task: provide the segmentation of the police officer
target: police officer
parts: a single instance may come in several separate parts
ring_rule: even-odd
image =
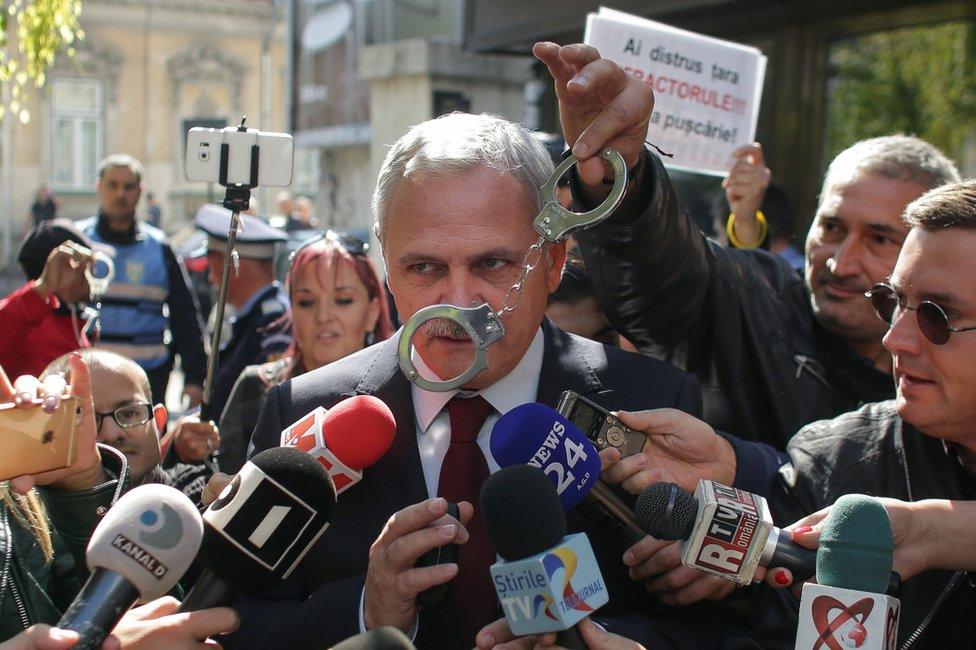
[[[263,363],[273,360],[284,353],[291,343],[286,320],[289,306],[287,293],[274,276],[274,259],[277,243],[287,241],[287,235],[258,218],[242,214],[243,231],[237,235],[236,245],[239,261],[230,273],[227,290],[227,303],[236,313],[230,320],[231,334],[221,346],[210,402],[211,417],[218,419],[235,382],[246,366]],[[211,285],[219,287],[223,272],[225,247],[231,222],[231,212],[222,207],[207,203],[196,214],[196,225],[208,235],[208,262]]]
[[[164,403],[167,383],[173,366],[173,352],[179,353],[185,380],[185,393],[193,406],[201,401],[206,362],[199,309],[183,264],[174,252],[163,231],[136,218],[136,209],[142,190],[143,167],[136,158],[124,154],[113,154],[99,163],[95,188],[99,201],[98,214],[77,224],[80,230],[97,243],[109,245],[113,249],[115,277],[101,301],[99,346],[132,359],[145,369],[150,381],[153,402]],[[168,328],[172,342],[167,346],[165,335]],[[168,307],[169,316],[164,315],[164,304]]]

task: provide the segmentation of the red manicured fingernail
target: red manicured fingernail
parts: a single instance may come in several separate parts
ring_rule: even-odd
[[[791,531],[791,538],[795,539],[796,538],[805,534],[812,532],[813,528],[809,526],[801,526]]]
[[[774,574],[773,578],[776,583],[781,586],[788,586],[791,582],[790,578],[785,570],[776,570]]]

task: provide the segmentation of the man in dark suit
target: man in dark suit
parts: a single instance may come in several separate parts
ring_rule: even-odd
[[[477,630],[499,616],[487,566],[496,559],[476,508],[481,481],[498,467],[489,451],[490,428],[503,412],[532,400],[554,406],[562,390],[571,389],[611,409],[674,407],[697,414],[702,404],[697,379],[666,364],[563,333],[544,319],[548,295],[557,288],[566,254],[565,242],[542,247],[541,258],[526,278],[517,307],[502,317],[506,335],[487,349],[488,367],[460,390],[432,393],[409,383],[397,366],[398,336],[272,389],[253,436],[251,454],[279,444],[281,430],[316,407],[330,407],[351,394],[372,394],[387,403],[398,422],[394,445],[380,461],[365,470],[363,480],[341,495],[329,529],[302,565],[302,585],[296,581],[269,595],[238,601],[243,627],[224,646],[320,648],[367,629],[391,625],[415,637],[418,648],[472,648]],[[538,237],[531,223],[543,203],[539,190],[553,170],[546,150],[524,127],[487,115],[451,114],[413,127],[393,145],[381,169],[373,202],[391,293],[404,320],[429,304],[478,305],[486,302],[499,312],[521,273],[524,254]],[[606,146],[618,149],[632,169],[639,165],[653,99],[650,90],[608,60],[581,60],[585,50],[572,47],[561,49],[566,65],[555,70],[564,129],[582,159],[573,187],[580,204],[597,204],[607,192],[602,161],[589,157]],[[449,321],[431,321],[414,336],[414,363],[426,378],[456,377],[470,365],[473,351],[465,332]],[[643,586],[630,580],[621,559],[623,545],[571,515],[571,529],[589,534],[611,594],[611,609],[647,611],[651,606]],[[458,563],[418,568],[414,565],[425,552],[448,543],[460,544]],[[443,604],[421,610],[416,597],[426,589],[451,581],[451,595]],[[459,521],[447,516],[447,501],[459,503]],[[539,44],[548,53],[558,46]]]

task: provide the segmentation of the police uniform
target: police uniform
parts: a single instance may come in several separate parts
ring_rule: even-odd
[[[266,362],[275,359],[285,352],[291,343],[286,317],[289,306],[287,293],[279,282],[273,282],[254,293],[230,320],[231,335],[221,344],[210,402],[212,417],[219,416],[238,377],[247,366]],[[288,240],[281,230],[272,227],[260,219],[247,215],[241,215],[244,227],[242,232],[237,235],[235,248],[241,258],[273,261],[277,244]],[[208,248],[215,252],[224,252],[232,215],[224,208],[209,204],[202,207],[196,215],[196,225],[209,235]]]

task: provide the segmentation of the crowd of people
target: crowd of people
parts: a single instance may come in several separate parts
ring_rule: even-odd
[[[393,628],[403,644],[432,649],[557,647],[565,637],[512,635],[488,569],[498,559],[479,498],[483,483],[501,468],[492,453],[492,429],[504,414],[530,401],[554,407],[567,389],[595,402],[644,435],[642,450],[624,457],[613,447],[600,451],[600,478],[630,507],[647,487],[666,480],[692,492],[702,478],[766,497],[775,523],[798,545],[815,550],[832,505],[843,495],[878,496],[890,520],[901,610],[898,647],[952,647],[976,639],[975,531],[976,455],[976,242],[976,180],[962,180],[954,162],[920,138],[896,134],[855,142],[830,162],[802,254],[792,245],[787,205],[757,142],[737,150],[715,214],[728,241],[707,238],[682,206],[661,160],[645,146],[653,92],[589,46],[540,43],[532,50],[554,79],[563,137],[579,164],[568,173],[559,200],[579,213],[599,206],[614,183],[597,152],[609,147],[622,154],[628,171],[625,199],[607,220],[538,249],[538,260],[525,269],[553,158],[525,127],[494,116],[454,113],[413,126],[392,145],[380,171],[371,204],[386,274],[381,278],[362,240],[327,230],[292,251],[284,284],[276,279],[275,258],[288,236],[262,218],[246,214],[226,292],[232,315],[218,349],[207,351],[203,316],[180,259],[159,228],[135,215],[143,185],[142,165],[129,155],[111,155],[98,166],[98,213],[86,221],[42,218],[27,235],[17,256],[28,281],[0,302],[0,409],[54,408],[70,394],[81,398],[76,460],[66,470],[10,477],[0,485],[0,650],[73,647],[78,635],[55,627],[88,575],[84,549],[98,521],[126,491],[144,484],[168,484],[204,508],[256,454],[282,445],[282,431],[320,406],[329,409],[355,395],[372,395],[387,405],[397,425],[390,449],[339,497],[328,528],[284,582],[189,614],[176,609],[200,570],[191,570],[171,595],[128,611],[103,646],[131,648],[327,648],[377,629]],[[587,534],[610,598],[578,626],[579,642],[590,648],[792,648],[797,633],[798,585],[782,566],[745,587],[682,564],[680,543],[649,536],[625,545],[605,526],[574,511],[566,514],[569,532]],[[400,370],[401,322],[430,305],[476,306],[486,303],[500,313],[505,334],[486,348],[487,368],[451,391],[430,391]],[[473,344],[456,322],[429,320],[412,339],[416,372],[430,382],[461,375],[472,363]],[[197,213],[196,225],[206,233],[210,284],[221,283],[231,212],[208,204]],[[167,384],[177,358],[185,378],[184,399],[193,408],[170,419],[164,406]],[[91,295],[91,273],[100,253],[114,258],[114,278],[103,295]],[[315,227],[301,206],[283,194],[289,229]],[[428,565],[427,553],[457,544],[457,559]],[[214,383],[204,390],[208,354],[217,357]],[[428,596],[439,585],[451,585],[442,599]]]

